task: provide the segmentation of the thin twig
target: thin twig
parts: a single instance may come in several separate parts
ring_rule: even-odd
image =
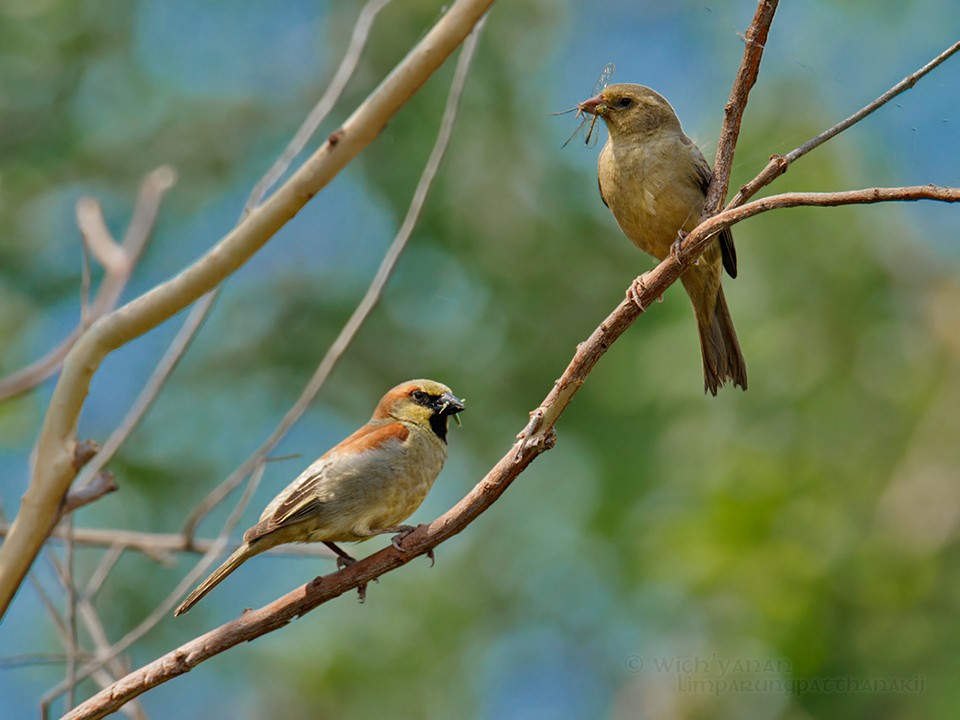
[[[65,499],[61,511],[61,517],[71,513],[75,510],[91,503],[110,493],[115,492],[118,488],[112,473],[103,471],[96,474],[91,482],[70,492]]]
[[[0,400],[8,399],[31,389],[56,373],[66,356],[86,327],[98,318],[104,316],[114,308],[129,280],[133,270],[142,253],[151,234],[152,226],[145,226],[143,221],[154,217],[163,197],[176,180],[171,168],[161,167],[146,176],[141,186],[134,217],[138,222],[131,220],[131,228],[136,224],[137,233],[128,235],[121,249],[111,237],[102,220],[102,213],[96,200],[85,198],[78,202],[77,211],[81,229],[92,251],[94,246],[89,244],[90,232],[98,237],[93,242],[103,244],[101,233],[105,233],[110,245],[123,253],[123,262],[114,262],[115,254],[106,253],[105,274],[94,300],[90,305],[88,315],[60,344],[46,355],[20,370],[0,379]]]
[[[336,104],[357,66],[368,39],[373,22],[377,15],[391,0],[369,0],[362,9],[355,24],[349,45],[339,65],[324,94],[311,111],[288,145],[267,172],[254,187],[243,209],[244,216],[258,205],[273,185],[281,178],[297,155],[301,152]]]
[[[109,546],[107,552],[104,553],[97,567],[91,575],[86,586],[83,594],[86,599],[91,601],[95,598],[103,584],[116,564],[122,556],[124,551],[124,545],[114,543]],[[82,532],[75,528],[73,539],[75,543],[84,544],[77,540],[77,533]]]
[[[44,607],[52,621],[56,630],[61,637],[65,646],[67,643],[67,637],[68,633],[67,626],[57,609],[56,606],[34,572],[28,576]]]
[[[76,207],[76,220],[84,244],[108,273],[116,274],[123,272],[128,265],[124,250],[112,235],[107,225],[100,202],[96,198],[87,196],[78,201]]]
[[[845,119],[783,156],[773,155],[767,165],[753,180],[742,186],[727,207],[735,207],[744,203],[761,189],[786,172],[791,163],[855,124],[900,94],[915,86],[919,80],[960,50],[960,41],[948,48],[921,68],[903,79],[873,101]]]
[[[253,454],[219,485],[213,489],[189,515],[182,530],[187,538],[193,538],[200,521],[232,491],[253,464],[261,461],[275,446],[308,408],[361,327],[382,296],[385,287],[416,225],[425,200],[444,155],[458,115],[460,100],[482,25],[482,19],[473,34],[469,36],[460,55],[435,143],[419,180],[402,224],[361,301],[330,347],[300,395],[269,436]]]
[[[111,552],[129,550],[144,552],[152,557],[172,553],[196,553],[203,554],[209,551],[219,539],[200,538],[190,542],[180,533],[166,534],[124,530],[93,528],[75,528],[73,539],[77,545],[110,548]],[[296,557],[323,557],[332,559],[337,557],[322,545],[283,545],[269,550],[267,554]],[[94,579],[107,570],[97,570],[93,574],[84,595],[90,597],[95,593],[101,581],[94,584]],[[0,523],[0,537],[6,536],[10,527],[8,523]],[[64,539],[63,531],[57,530],[51,534],[51,539],[60,540]]]
[[[90,297],[91,275],[90,252],[86,241],[82,236],[81,249],[81,273],[80,296],[81,305],[80,312],[80,326],[84,328],[88,327],[90,322]]]
[[[62,653],[30,653],[7,657],[0,657],[0,670],[42,665],[59,665],[67,662],[67,655]]]
[[[713,176],[707,192],[701,219],[717,213],[727,195],[734,155],[743,115],[747,105],[749,94],[757,79],[762,55],[777,6],[779,0],[760,0],[754,17],[743,38],[745,45],[743,58],[737,72],[728,101],[725,106],[724,118],[718,143]]]
[[[72,538],[73,516],[69,515],[65,521],[65,556],[62,580],[66,590],[66,609],[64,615],[68,631],[66,677],[68,688],[66,699],[66,710],[75,706],[77,657],[80,652],[77,619],[77,592],[74,573],[74,546]]]

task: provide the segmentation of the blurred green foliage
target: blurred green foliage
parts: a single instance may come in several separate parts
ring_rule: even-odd
[[[559,441],[469,530],[439,548],[436,568],[418,560],[371,587],[364,606],[347,596],[248,646],[239,647],[141,698],[152,717],[802,718],[953,717],[959,703],[956,601],[960,584],[957,531],[960,514],[960,298],[957,208],[921,206],[792,210],[761,216],[736,228],[742,273],[726,290],[750,369],[750,390],[703,397],[694,321],[682,292],[673,289],[608,352],[559,425]],[[384,389],[411,376],[441,379],[469,401],[443,476],[414,521],[427,521],[455,503],[505,451],[576,349],[650,262],[623,239],[595,191],[595,149],[561,145],[574,121],[548,116],[583,98],[606,61],[618,63],[616,80],[648,83],[668,96],[709,157],[754,4],[558,3],[535,0],[495,6],[470,78],[455,136],[410,246],[384,298],[311,410],[276,450],[303,457],[270,465],[243,525],[304,465],[364,421]],[[0,373],[11,372],[55,345],[79,316],[80,253],[72,206],[85,193],[100,197],[114,233],[122,234],[141,176],[162,163],[174,165],[181,179],[163,206],[155,238],[126,295],[131,299],[198,257],[235,223],[247,193],[320,94],[346,44],[358,7],[352,3],[126,3],[3,0],[0,17]],[[176,532],[192,506],[260,443],[291,403],[359,299],[401,220],[436,132],[453,67],[449,62],[360,158],[227,284],[214,314],[152,411],[112,465],[122,490],[77,513],[77,525]],[[838,6],[823,1],[779,10],[744,126],[732,183],[747,181],[773,152],[786,152],[864,104],[951,43],[960,11],[947,1],[908,6],[891,1]],[[825,190],[929,182],[960,185],[956,58],[874,117],[801,161],[773,188]],[[163,622],[129,654],[135,666],[333,567],[299,558],[254,559],[185,618]],[[81,426],[81,436],[103,439],[122,416],[176,328],[171,322],[113,355],[96,376]],[[390,5],[378,21],[360,69],[320,137],[351,111],[439,16],[439,3],[411,0]],[[97,599],[112,641],[134,626],[179,582],[192,557],[168,568],[127,553]],[[50,394],[50,385],[0,406],[3,507],[11,517],[29,478],[28,455]],[[0,631],[5,656],[61,650],[33,586],[26,585]],[[60,665],[0,670],[5,718],[33,714],[39,696],[64,676]],[[789,681],[902,679],[901,690],[786,691]],[[85,548],[77,552],[78,573],[90,572],[103,553]],[[752,689],[717,689],[731,678],[756,682]],[[47,588],[57,585],[43,560],[36,573]],[[201,528],[211,535],[226,508]]]

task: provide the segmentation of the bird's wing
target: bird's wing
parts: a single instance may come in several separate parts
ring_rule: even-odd
[[[341,476],[362,474],[364,464],[372,459],[370,453],[376,454],[406,440],[410,432],[402,423],[391,421],[386,423],[368,423],[329,451],[309,467],[272,503],[260,521],[244,534],[244,540],[250,542],[276,530],[296,523],[319,513],[329,498],[330,488]]]
[[[736,251],[731,229],[727,227],[719,233],[718,240],[721,250],[723,265],[729,275],[733,278],[737,278],[737,262]],[[698,147],[687,138],[695,160],[696,180],[705,196],[714,174],[708,162]]]

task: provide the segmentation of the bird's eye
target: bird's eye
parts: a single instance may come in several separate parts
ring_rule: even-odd
[[[633,99],[629,97],[621,97],[617,102],[617,106],[621,108],[627,108],[633,105]]]
[[[412,393],[413,400],[419,404],[424,404],[428,401],[428,396],[424,391],[417,390]]]

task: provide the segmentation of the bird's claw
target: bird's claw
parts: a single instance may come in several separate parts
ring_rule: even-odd
[[[395,528],[396,533],[391,540],[391,544],[400,552],[406,552],[399,543],[415,530],[415,527],[411,526],[399,526]]]
[[[634,303],[641,313],[646,309],[641,300],[641,296],[646,290],[645,280],[646,272],[642,275],[636,277],[629,287],[626,293],[626,297]]]
[[[356,559],[341,551],[341,554],[337,554],[336,561],[337,570],[340,571],[356,563]],[[358,595],[358,600],[360,604],[364,603],[366,598],[367,584],[365,583],[357,587]]]
[[[683,263],[680,254],[682,243],[689,234],[683,230],[679,230],[676,238],[671,245],[670,252],[671,257],[678,263],[682,265]]]
[[[406,553],[406,550],[399,545],[407,536],[413,532],[416,528],[412,526],[400,526],[396,535],[392,538],[391,543],[398,551]],[[433,548],[429,548],[425,554],[430,561],[432,568],[435,564],[435,556]]]

